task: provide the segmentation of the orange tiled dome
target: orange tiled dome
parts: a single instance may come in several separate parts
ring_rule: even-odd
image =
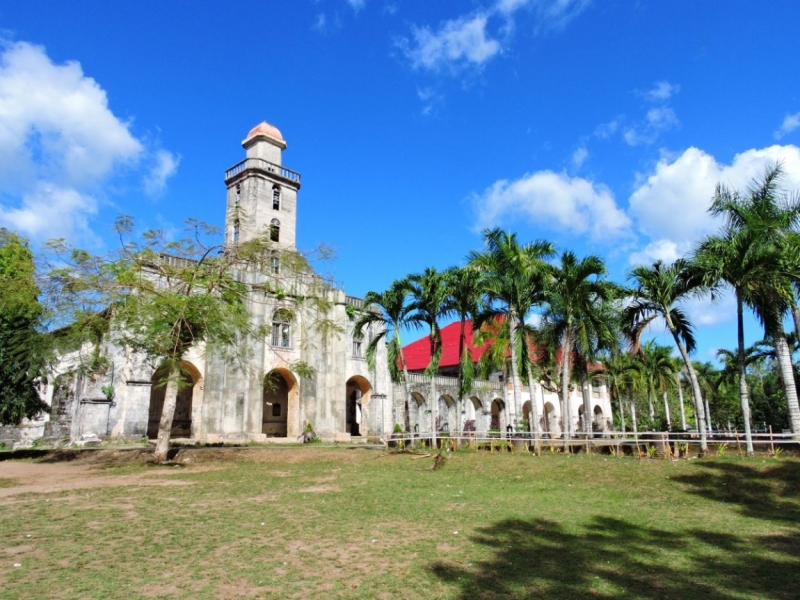
[[[246,142],[255,137],[261,135],[271,138],[280,142],[285,143],[285,141],[280,131],[275,127],[263,120],[262,122],[250,130],[244,142]]]

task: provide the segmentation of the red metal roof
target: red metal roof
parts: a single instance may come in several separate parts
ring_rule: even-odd
[[[444,368],[459,365],[459,341],[461,322],[457,321],[441,328],[441,332],[443,349],[439,367]],[[409,371],[421,371],[428,367],[430,360],[430,341],[427,335],[403,347],[403,353]],[[473,342],[473,330],[471,321],[466,321],[465,326],[465,336],[474,362],[478,361],[489,344],[477,348]]]

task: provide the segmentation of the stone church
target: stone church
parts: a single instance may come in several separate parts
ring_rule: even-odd
[[[226,200],[225,245],[237,244],[268,232],[275,248],[264,269],[235,271],[235,277],[249,286],[249,309],[255,323],[269,332],[264,339],[250,340],[248,363],[244,369],[205,353],[203,345],[193,348],[185,360],[185,383],[178,395],[172,431],[172,439],[192,439],[200,442],[295,441],[308,425],[324,440],[348,441],[358,437],[385,436],[397,423],[411,434],[461,430],[480,433],[520,426],[530,416],[532,400],[537,404],[543,433],[559,435],[563,425],[557,397],[536,384],[533,390],[523,389],[521,407],[513,407],[509,382],[479,380],[460,408],[456,402],[458,381],[446,368],[457,364],[457,342],[446,342],[441,374],[437,376],[437,424],[433,420],[428,377],[421,373],[430,359],[413,350],[430,348],[425,338],[404,348],[410,360],[409,399],[402,384],[391,384],[385,346],[379,346],[374,371],[370,370],[364,355],[369,341],[380,332],[366,329],[359,338],[353,335],[357,312],[369,309],[361,299],[349,296],[309,268],[289,269],[286,262],[295,254],[301,174],[282,165],[287,144],[279,130],[264,121],[251,130],[242,143],[246,157],[225,172]],[[41,391],[52,411],[15,428],[0,426],[0,441],[74,441],[86,437],[133,439],[156,437],[166,391],[159,368],[111,339],[104,341],[101,348],[86,347],[65,356]],[[570,398],[576,420],[570,429],[581,430],[584,417],[592,420],[595,428],[608,430],[611,408],[605,385],[572,391]],[[86,356],[101,354],[107,367],[101,372],[86,373]],[[457,328],[457,324],[442,328],[444,333]]]
[[[277,248],[264,271],[243,270],[235,276],[250,286],[249,307],[255,323],[267,325],[267,339],[252,340],[246,370],[206,354],[202,346],[193,349],[184,363],[187,385],[179,392],[172,436],[207,442],[234,441],[265,441],[269,438],[296,439],[309,424],[323,439],[349,441],[352,437],[380,435],[393,427],[392,391],[385,347],[379,349],[374,372],[370,370],[364,355],[370,336],[377,332],[365,330],[362,337],[353,337],[356,312],[365,309],[362,299],[351,297],[309,269],[287,272],[280,256],[292,254],[295,249],[301,175],[283,165],[283,153],[287,145],[280,131],[265,121],[251,130],[242,143],[246,157],[225,172],[227,195],[225,244],[235,244],[267,232]],[[82,358],[95,349],[84,348],[64,357],[55,374],[41,390],[52,412],[15,430],[0,428],[0,439],[23,439],[76,440],[91,433],[101,438],[155,438],[165,395],[157,364],[151,364],[110,339],[100,348],[108,368],[102,373],[87,374],[81,368]],[[300,373],[295,365],[311,366]],[[316,326],[324,320],[326,328]]]

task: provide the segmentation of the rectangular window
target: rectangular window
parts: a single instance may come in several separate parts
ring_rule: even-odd
[[[283,323],[274,323],[272,331],[272,345],[277,347],[290,348],[290,325]]]
[[[274,187],[276,188],[273,188],[273,210],[280,210],[280,190],[278,187]]]
[[[278,257],[272,257],[271,260],[271,273],[274,275],[278,275],[280,271],[280,262]]]
[[[361,339],[354,339],[353,342],[353,356],[356,357],[362,357],[362,345],[363,343]]]

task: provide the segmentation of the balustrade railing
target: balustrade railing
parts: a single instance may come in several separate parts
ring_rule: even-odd
[[[300,184],[301,180],[300,174],[280,165],[258,158],[248,158],[226,170],[225,179],[228,180],[246,170],[247,169],[259,169],[279,176],[290,181]]]

